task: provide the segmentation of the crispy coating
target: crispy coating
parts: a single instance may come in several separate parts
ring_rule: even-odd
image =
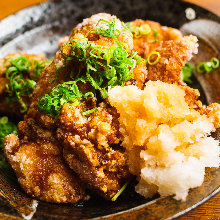
[[[58,139],[62,140],[64,144],[64,157],[69,165],[79,176],[82,181],[86,183],[87,187],[107,199],[111,199],[120,188],[123,183],[130,175],[126,163],[126,159],[124,153],[124,149],[116,145],[119,143],[119,128],[118,115],[115,109],[105,103],[101,103],[96,112],[95,112],[89,117],[82,116],[82,109],[78,107],[74,107],[68,104],[65,104],[62,109],[59,119],[59,124],[57,132]]]
[[[198,48],[197,39],[195,36],[186,36],[182,38],[177,40],[163,41],[159,42],[157,48],[154,50],[159,53],[161,57],[158,62],[154,65],[147,65],[148,71],[147,81],[151,80],[155,81],[159,80],[168,83],[173,84],[173,83],[177,84],[185,90],[186,94],[185,98],[187,102],[192,108],[197,106],[196,102],[200,94],[197,89],[193,89],[186,85],[181,79],[181,75],[182,69],[187,61],[191,59],[193,53],[197,53],[197,46]],[[152,55],[151,59],[155,59],[154,55]]]
[[[201,115],[203,114],[207,115],[208,118],[212,118],[211,119],[215,127],[216,128],[220,128],[220,104],[218,103],[213,103],[208,106],[204,106],[201,101],[198,101],[197,104],[197,111],[199,111]]]
[[[9,115],[16,115],[20,117],[24,116],[22,115],[24,114],[17,110],[20,108],[20,104],[17,101],[7,102],[8,93],[6,91],[6,86],[9,82],[9,81],[6,77],[7,65],[8,67],[10,63],[9,63],[8,59],[15,56],[23,56],[29,59],[30,63],[30,71],[24,74],[26,74],[24,77],[28,79],[32,79],[36,81],[37,79],[35,76],[33,69],[34,67],[34,62],[35,60],[39,61],[43,61],[47,59],[42,55],[27,54],[21,53],[12,53],[14,54],[9,54],[0,60],[0,104],[1,102],[0,109],[0,113],[6,114]],[[26,96],[21,98],[24,100],[25,104],[30,105],[30,97]]]
[[[148,74],[147,79],[153,81],[160,80],[164,82],[171,83],[184,84],[181,79],[181,73],[182,69],[187,61],[191,59],[193,53],[197,53],[197,49],[198,45],[197,42],[197,38],[194,36],[187,36],[178,40],[172,41],[174,40],[168,41],[160,41],[158,47],[154,50],[159,53],[161,57],[158,62],[154,65],[147,65],[148,70]],[[152,61],[156,58],[153,54],[150,58]]]
[[[64,44],[68,43],[69,39],[69,36],[65,36],[60,38],[58,43],[58,47],[61,49]]]
[[[23,129],[19,129],[18,133],[20,138],[30,140],[36,142],[43,139],[49,142],[54,141],[50,139],[53,135],[54,130],[57,134],[57,138],[64,148],[64,157],[68,164],[78,175],[88,188],[98,193],[109,200],[120,188],[130,175],[126,163],[126,159],[123,147],[116,146],[119,142],[119,132],[117,119],[117,115],[113,108],[103,103],[99,106],[97,111],[90,116],[86,116],[81,118],[77,118],[89,105],[89,109],[97,105],[94,100],[89,100],[83,101],[80,111],[70,105],[64,105],[62,109],[61,114],[57,123],[50,117],[39,112],[37,106],[39,98],[49,91],[54,87],[62,82],[71,80],[70,76],[70,72],[75,70],[79,64],[77,63],[67,63],[68,68],[63,68],[65,58],[63,53],[68,53],[68,46],[64,45],[62,49],[57,52],[53,62],[44,71],[33,93],[33,97],[31,105],[25,118],[25,122],[19,122],[20,125],[24,124]],[[89,41],[102,46],[110,46],[115,45],[115,41],[111,38],[100,36],[93,31],[98,20],[102,18],[110,22],[115,18],[117,28],[121,30],[120,35],[118,39],[120,43],[126,43],[131,50],[133,47],[133,40],[129,32],[122,28],[121,23],[118,19],[107,14],[99,14],[85,20],[75,28],[70,36],[69,40],[87,37]],[[137,85],[143,86],[147,76],[146,65],[140,64],[138,68],[143,69],[143,73]],[[92,89],[86,84],[78,85],[79,89],[85,92]],[[45,131],[52,131],[47,138],[43,136],[47,133]],[[56,70],[61,67],[58,79]],[[86,122],[81,125],[81,119]],[[134,75],[138,78],[138,74]]]
[[[78,24],[73,30],[73,31],[70,35],[70,40],[74,38],[76,38],[76,36],[80,36],[80,38],[84,37],[88,38],[89,41],[93,41],[98,45],[108,46],[117,45],[114,39],[100,35],[96,33],[96,26],[99,21],[98,28],[103,27],[107,23],[103,21],[99,22],[100,19],[107,20],[105,21],[112,23],[114,18],[115,20],[115,29],[119,30],[120,32],[120,36],[116,39],[121,43],[126,43],[127,46],[129,50],[133,50],[133,39],[129,31],[125,30],[120,20],[115,16],[111,16],[110,14],[104,13],[100,13],[94,15],[89,18],[84,19],[82,23]]]
[[[136,19],[135,21],[132,21],[132,25],[131,27],[137,26],[139,27],[146,24],[150,26],[151,30],[151,32],[147,35],[142,35],[141,37],[135,38],[134,36],[134,50],[138,52],[138,54],[144,58],[147,58],[148,54],[153,51],[153,50],[159,46],[159,42],[162,41],[174,40],[181,39],[182,37],[182,33],[178,30],[173,28],[162,26],[157,22],[152,21],[148,20],[145,21],[140,19]],[[157,32],[157,37],[158,41],[156,41],[155,32],[156,30]]]
[[[55,144],[50,143],[52,142],[35,142],[21,143],[15,135],[11,134],[5,138],[4,150],[10,163],[15,171],[19,182],[22,187],[29,195],[38,199],[43,200],[48,202],[65,203],[74,203],[79,201],[83,199],[84,195],[84,191],[80,183],[69,168],[67,168],[61,156],[60,148]]]
[[[143,35],[138,38],[133,37],[134,43],[134,50],[138,52],[138,54],[144,58],[147,58],[150,52],[155,51],[160,52],[161,58],[156,65],[147,65],[148,72],[146,76],[143,76],[143,71],[134,71],[134,76],[137,72],[138,77],[138,81],[147,77],[147,81],[150,80],[154,81],[158,80],[169,83],[176,83],[184,89],[186,93],[185,97],[190,106],[196,108],[197,106],[197,100],[200,94],[198,90],[193,89],[187,86],[181,79],[181,72],[183,67],[187,61],[191,59],[193,53],[197,53],[197,48],[198,46],[196,37],[192,36],[183,37],[181,32],[176,29],[163,26],[156,22],[148,20],[145,21],[140,19],[136,19],[138,20],[132,21],[132,27],[136,26],[140,27],[142,25],[147,24],[151,27],[151,32],[147,35]],[[154,31],[157,30],[157,35],[158,41],[155,41],[155,36]],[[150,57],[154,59],[154,56]]]
[[[147,65],[148,70],[147,81],[151,80],[154,81],[160,80],[161,81],[172,84],[176,84],[180,87],[185,91],[185,99],[191,108],[194,108],[202,114],[206,114],[208,118],[212,118],[215,128],[220,128],[220,106],[218,103],[214,103],[207,107],[203,106],[201,102],[197,99],[200,95],[199,91],[190,87],[184,83],[181,79],[181,73],[182,69],[187,61],[189,61],[192,57],[193,53],[197,53],[198,48],[197,38],[194,36],[186,36],[177,40],[163,41],[159,42],[157,48],[154,49],[159,53],[161,57],[158,63],[154,65]]]
[[[66,64],[68,68],[60,69],[59,72],[59,79],[57,76],[57,69],[64,67],[64,61],[65,59],[64,54],[67,55],[71,52],[69,46],[63,45],[62,51],[61,53],[61,48],[56,54],[54,60],[45,70],[42,74],[38,83],[33,93],[33,100],[30,107],[28,112],[27,117],[32,117],[36,119],[40,123],[42,123],[41,116],[42,116],[38,111],[37,104],[40,97],[49,92],[57,85],[66,81],[72,80],[70,77],[70,72],[72,71],[78,73],[78,69],[79,63],[74,63]],[[108,22],[112,22],[113,19],[115,19],[115,27],[120,31],[120,35],[118,38],[119,43],[126,43],[127,47],[131,50],[133,49],[133,39],[129,31],[125,30],[122,25],[119,19],[109,14],[103,13],[94,15],[90,18],[84,19],[82,23],[78,24],[73,30],[69,38],[69,42],[74,39],[87,38],[89,42],[93,43],[100,46],[109,47],[113,45],[117,45],[115,41],[111,38],[105,37],[97,34],[95,30],[97,22],[101,19],[107,20]],[[131,79],[131,82],[137,82],[137,86],[142,88],[147,78],[147,74],[146,63],[142,62],[133,69],[134,75],[133,79]],[[87,85],[83,84],[78,86],[81,91],[85,92],[92,89]],[[107,24],[104,22],[100,22],[100,27]],[[45,126],[44,122],[42,126]],[[67,37],[64,41],[66,42]]]

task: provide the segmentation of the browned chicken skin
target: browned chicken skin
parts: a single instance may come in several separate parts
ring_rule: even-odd
[[[130,175],[126,164],[126,160],[123,147],[116,146],[119,142],[118,116],[113,108],[104,103],[99,104],[98,110],[89,116],[81,116],[84,109],[76,108],[68,104],[64,105],[60,115],[57,121],[49,116],[40,113],[37,106],[39,98],[56,86],[62,82],[71,80],[70,75],[70,71],[74,69],[76,64],[68,64],[68,68],[61,69],[59,73],[59,78],[57,79],[56,69],[62,66],[65,58],[63,52],[68,52],[68,47],[61,50],[57,52],[53,62],[42,74],[34,92],[32,102],[24,122],[19,122],[19,126],[24,128],[18,130],[18,135],[21,140],[25,140],[27,144],[37,143],[41,143],[46,140],[48,144],[54,141],[51,138],[56,131],[55,143],[59,140],[62,144],[61,148],[64,148],[64,157],[72,170],[74,176],[75,171],[87,187],[96,192],[107,199],[111,199],[117,192]],[[74,38],[78,39],[83,37],[82,33],[88,34],[92,26],[94,28],[100,17],[110,21],[114,18],[107,14],[100,14],[89,19],[87,24],[84,20],[85,25],[76,27],[70,37],[70,40]],[[102,46],[116,45],[113,39],[106,37],[100,36],[91,32],[87,37],[89,41]],[[133,41],[129,32],[121,30],[121,34],[118,40],[127,44],[129,49],[133,49]],[[145,71],[145,77],[138,81],[142,87],[146,79],[146,65],[139,66]],[[90,88],[84,84],[79,86],[80,90],[86,91]],[[88,105],[90,100],[82,101],[82,108]],[[84,123],[81,125],[78,117],[79,115]],[[120,21],[116,18],[116,22],[120,24]],[[96,102],[92,104],[96,106]],[[75,144],[72,143],[74,139]],[[54,198],[49,198],[53,200]]]
[[[115,17],[105,13],[101,13],[84,20],[81,24],[74,28],[69,38],[68,42],[66,37],[60,44],[60,49],[56,54],[53,62],[45,70],[42,74],[34,92],[31,105],[25,117],[24,121],[20,122],[18,132],[19,139],[12,135],[7,136],[4,147],[5,152],[17,175],[21,186],[32,196],[46,201],[59,202],[67,202],[74,203],[84,198],[84,192],[80,184],[80,180],[88,188],[107,199],[111,199],[118,191],[121,187],[130,177],[126,161],[126,155],[123,148],[120,144],[121,137],[119,129],[118,114],[115,109],[109,105],[108,99],[98,104],[96,98],[91,98],[83,99],[79,105],[75,106],[69,103],[64,104],[57,120],[38,111],[38,102],[41,97],[52,90],[56,86],[64,82],[72,80],[70,76],[71,71],[76,72],[79,65],[86,74],[82,63],[72,62],[68,62],[64,65],[66,55],[70,54],[69,47],[65,42],[71,44],[73,39],[87,38],[89,42],[102,46],[109,46],[116,45],[114,39],[98,35],[95,31],[95,27],[97,23],[101,18],[111,22],[114,17],[117,25],[120,30],[120,35],[117,40],[121,43],[126,43],[128,48],[132,51],[134,49],[145,59],[151,50],[156,50],[161,54],[161,58],[158,63],[152,66],[143,61],[133,69],[133,78],[124,85],[134,84],[140,88],[144,87],[146,81],[151,80],[160,80],[169,83],[175,83],[184,88],[186,92],[186,100],[192,107],[204,112],[212,117],[220,111],[219,106],[211,106],[214,108],[203,109],[199,107],[201,103],[197,103],[199,92],[189,87],[182,82],[180,75],[183,67],[187,60],[191,59],[192,53],[196,52],[197,42],[196,38],[189,36],[183,38],[180,32],[175,29],[162,27],[156,22],[137,20],[133,22],[133,25],[139,25],[146,23],[150,25],[152,29],[157,29],[159,42],[149,45],[145,38],[133,39],[129,32],[120,27],[120,21]],[[34,164],[37,163],[38,167],[31,166],[31,172],[26,169],[25,160],[20,160],[21,154]],[[85,92],[90,91],[91,88],[89,84],[79,83],[78,86],[81,91]],[[85,110],[89,109],[97,107],[96,111],[89,115],[81,115]],[[216,127],[219,126],[216,118]],[[48,166],[49,172],[44,169]],[[42,181],[39,187],[39,178]],[[59,77],[57,74],[57,69],[59,69]],[[67,167],[64,160],[72,170]],[[153,39],[153,34],[149,39]]]
[[[191,59],[193,53],[197,53],[197,38],[193,36],[187,36],[177,40],[164,41],[158,42],[158,47],[153,50],[159,53],[161,57],[158,62],[154,65],[147,64],[148,72],[147,81],[151,80],[154,81],[159,80],[164,82],[173,84],[174,83],[179,85],[185,90],[186,94],[185,98],[188,103],[191,107],[197,107],[197,100],[200,95],[199,90],[191,88],[184,83],[181,78],[181,73],[183,68],[187,61]],[[151,58],[155,59],[152,54]]]
[[[19,142],[19,138],[12,134],[5,138],[5,152],[9,161],[16,173],[19,182],[24,190],[31,196],[38,199],[50,202],[69,203],[75,203],[84,198],[84,192],[82,187],[79,182],[78,178],[74,177],[71,170],[65,166],[62,156],[61,151],[57,144],[50,142],[42,141],[23,143]]]
[[[62,140],[64,144],[64,157],[69,165],[79,176],[82,181],[86,183],[89,188],[98,193],[107,199],[111,199],[120,188],[122,183],[130,176],[127,167],[123,148],[117,145],[119,142],[119,128],[118,115],[114,108],[104,103],[101,103],[96,112],[89,117],[82,116],[82,109],[66,104],[63,107],[59,119],[60,126],[58,126],[57,133],[58,139]]]
[[[131,22],[132,24],[130,29],[135,26],[139,27],[142,25],[149,25],[151,29],[150,33],[147,35],[141,35],[143,36],[136,38],[134,35],[134,50],[138,52],[138,54],[144,58],[147,58],[148,54],[158,47],[161,41],[177,40],[182,38],[182,33],[178,30],[173,28],[161,26],[158,22],[147,20],[145,20],[137,19],[135,20]],[[155,35],[155,31],[157,31],[156,38]]]

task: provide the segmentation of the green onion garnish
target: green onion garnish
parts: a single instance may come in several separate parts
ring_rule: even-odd
[[[4,116],[0,118],[0,167],[5,170],[8,169],[6,170],[10,169],[10,166],[3,152],[3,144],[5,136],[6,136],[12,133],[15,134],[17,134],[17,126],[15,124],[8,120],[8,117]]]
[[[158,30],[155,29],[154,32],[155,42],[158,42],[159,41],[158,36]]]
[[[197,72],[200,73],[205,73],[205,70],[204,66],[205,62],[202,62],[198,64],[197,67]]]
[[[100,46],[90,42],[85,38],[80,39],[73,39],[71,43],[63,46],[61,51],[67,61],[79,63],[78,70],[71,71],[70,76],[74,81],[70,81],[71,85],[68,86],[64,83],[54,88],[50,94],[47,94],[40,99],[38,103],[38,108],[40,112],[45,113],[54,118],[57,118],[64,103],[68,102],[72,103],[76,101],[79,102],[89,94],[95,97],[100,97],[105,100],[108,96],[108,86],[113,87],[117,85],[123,85],[123,83],[131,79],[133,75],[133,69],[138,63],[145,61],[135,52],[129,52],[126,45],[117,43],[117,46],[115,45],[108,47]],[[92,88],[88,93],[84,94],[80,91],[76,83],[79,81],[90,84]],[[115,22],[113,18],[113,23],[107,22],[108,26],[111,31],[107,29],[98,29],[99,33],[111,36],[115,33],[115,29],[111,25]],[[54,89],[59,91],[59,96],[54,96]],[[92,109],[83,113],[84,115],[92,113]],[[70,48],[67,53],[65,47]],[[71,98],[67,95],[68,91],[71,95]],[[74,85],[75,90],[71,89]],[[67,66],[62,68],[68,68]]]
[[[68,81],[70,82],[65,82],[53,88],[50,94],[46,94],[42,97],[40,99],[38,102],[38,110],[42,113],[48,114],[50,116],[56,119],[59,115],[62,107],[65,103],[73,103],[74,105],[78,105],[80,100],[83,98],[87,98],[89,96],[93,96],[93,93],[90,92],[86,93],[82,93],[79,89],[77,85],[77,81]]]
[[[151,31],[151,29],[149,25],[148,24],[144,24],[140,26],[140,31],[142,35],[146,35],[150,33]]]
[[[156,65],[154,64],[158,63],[159,59],[160,61],[161,56],[159,52],[154,51],[150,53],[147,58],[147,63],[150,65]],[[152,58],[152,56],[156,56],[156,59],[155,57],[153,61],[151,60]]]
[[[98,34],[103,36],[111,38],[115,38],[119,37],[120,33],[121,32],[117,29],[115,29],[115,18],[113,18],[112,21],[112,23],[108,22],[107,20],[101,19],[97,22],[96,26],[96,30]],[[105,22],[106,24],[107,25],[103,27],[99,27],[99,23],[101,22]]]
[[[182,81],[183,81],[190,84],[192,83],[192,80],[190,79],[193,74],[194,70],[195,69],[193,65],[189,63],[186,63],[182,70],[181,75],[181,77]]]
[[[213,68],[216,69],[219,67],[219,61],[216,57],[212,57],[214,58],[211,58],[211,63]]]
[[[151,29],[149,25],[148,24],[144,24],[139,27],[140,26],[133,26],[132,28],[132,23],[130,22],[131,23],[127,23],[127,26],[133,34],[133,35],[135,38],[139,38],[143,36],[144,35],[148,35],[151,31]]]
[[[116,201],[117,199],[123,192],[126,188],[129,182],[129,181],[125,183],[121,188],[115,195],[116,196],[112,197],[111,201],[112,199],[112,201]]]
[[[136,26],[134,26],[131,31],[132,32],[134,37],[137,38],[138,38],[142,37],[141,30],[140,32],[140,27]]]
[[[9,82],[6,86],[6,91],[8,94],[7,100],[8,102],[17,101],[20,105],[20,112],[23,113],[27,111],[28,107],[26,103],[24,101],[22,97],[25,96],[31,97],[32,96],[32,92],[36,85],[36,81],[29,79],[27,79],[28,73],[30,70],[31,72],[31,67],[30,60],[23,56],[15,56],[11,58],[8,58],[9,64],[10,65],[6,66],[7,70],[6,73],[6,77],[9,81]],[[40,74],[40,70],[44,70],[45,66],[44,64],[41,65],[37,60],[34,62],[34,66],[33,71],[35,75],[35,78],[38,78]]]
[[[140,26],[132,26],[132,22],[128,22],[130,23],[126,23],[127,26],[133,34],[134,38],[139,38],[143,36],[144,35],[146,35],[148,40],[148,34],[152,31],[151,27],[147,24],[144,24],[139,27]],[[155,39],[154,41],[150,42],[147,40],[148,43],[154,43],[159,41],[158,36],[158,30],[154,29],[153,32]]]
[[[207,62],[202,62],[197,65],[197,72],[200,73],[208,73],[214,70],[215,69],[219,68],[219,59],[215,57],[211,58],[211,60]]]
[[[40,76],[40,75],[47,65],[48,66],[51,62],[51,60],[45,60],[41,61],[37,60],[32,61],[34,62],[34,66],[33,70],[34,74],[34,76],[37,80]]]
[[[83,116],[87,116],[87,115],[91,114],[97,110],[97,107],[94,108],[90,110],[88,110],[82,113]]]
[[[123,45],[119,44],[118,46],[112,45],[114,46],[106,47],[100,46],[93,43],[89,43],[87,39],[81,39],[77,40],[73,40],[73,44],[71,46],[71,55],[70,55],[73,59],[73,61],[78,61],[83,62],[85,66],[85,70],[86,74],[80,68],[78,77],[85,76],[84,80],[90,83],[94,89],[99,90],[101,94],[102,92],[107,91],[108,87],[109,86],[113,87],[117,85],[122,85],[126,81],[132,78],[133,72],[133,68],[139,63],[144,60],[134,52],[130,54]]]
[[[3,143],[5,136],[10,134],[12,133],[17,134],[17,126],[13,123],[8,120],[8,117],[4,116],[0,118],[0,148],[3,148]]]

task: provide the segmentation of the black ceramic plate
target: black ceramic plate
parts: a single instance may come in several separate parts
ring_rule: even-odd
[[[213,56],[219,56],[220,50],[219,46],[220,38],[220,18],[204,9],[191,4],[182,2],[175,0],[123,0],[62,0],[64,1],[47,2],[21,11],[5,19],[0,22],[0,55],[3,56],[9,53],[15,52],[44,53],[49,57],[53,57],[57,49],[58,38],[69,34],[74,25],[82,21],[82,19],[99,12],[108,12],[116,15],[124,21],[129,21],[137,18],[154,20],[159,22],[163,25],[179,28],[186,34],[192,33],[200,38],[199,42],[200,46],[199,53],[193,61],[196,64]],[[37,207],[37,202],[27,197],[18,186],[16,180],[13,176],[8,177],[2,172],[0,172],[0,184],[7,187],[7,191],[0,191],[0,193],[8,199],[0,198],[0,215],[6,219],[20,219],[18,212],[27,219],[31,218],[34,213],[33,219],[89,219],[93,218],[104,219],[163,219],[176,217],[181,215],[205,201],[219,191],[220,181],[220,169],[207,169],[205,180],[202,186],[191,190],[186,202],[180,202],[175,200],[170,197],[160,198],[157,196],[149,200],[142,197],[136,194],[132,186],[128,187],[121,197],[115,202],[108,202],[94,196],[82,207],[76,207],[72,205],[55,204],[39,202]],[[195,76],[195,87],[199,88],[202,94],[202,97],[206,103],[216,102],[220,102],[220,73],[216,71],[210,75],[202,76]],[[195,19],[186,15],[186,8],[192,8],[195,13]],[[220,134],[216,133],[218,140]],[[10,206],[7,200],[10,200]]]

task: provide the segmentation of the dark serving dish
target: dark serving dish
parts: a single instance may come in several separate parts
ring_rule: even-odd
[[[72,29],[74,25],[82,21],[82,19],[99,12],[106,12],[114,14],[124,21],[129,21],[137,18],[154,20],[159,22],[163,25],[180,28],[184,34],[193,34],[199,37],[199,54],[192,59],[195,64],[208,59],[214,56],[220,57],[220,18],[208,11],[195,5],[175,0],[80,0],[64,0],[60,1],[47,2],[28,8],[8,17],[0,22],[0,55],[3,56],[8,53],[17,52],[44,53],[49,57],[53,57],[57,49],[58,39],[63,36],[68,35]],[[94,218],[101,219],[165,219],[173,218],[179,216],[196,207],[220,191],[220,168],[216,169],[212,168],[206,170],[205,182],[200,187],[190,190],[186,202],[175,201],[172,197],[161,198],[157,196],[151,199],[145,199],[134,192],[133,184],[126,189],[116,202],[105,201],[95,195],[81,207],[67,204],[56,204],[39,202],[36,212],[34,208],[36,201],[28,197],[19,187],[13,174],[7,175],[4,171],[0,170],[0,194],[4,196],[0,198],[0,215],[6,219],[20,219],[20,215],[29,219],[34,214],[33,219],[90,219]],[[203,101],[207,103],[216,102],[220,102],[220,72],[217,70],[211,74],[205,75],[196,75],[193,86],[200,89],[201,94]],[[190,7],[194,10],[196,17],[192,20],[187,19],[185,10]],[[220,140],[220,132],[216,131],[215,136]]]

